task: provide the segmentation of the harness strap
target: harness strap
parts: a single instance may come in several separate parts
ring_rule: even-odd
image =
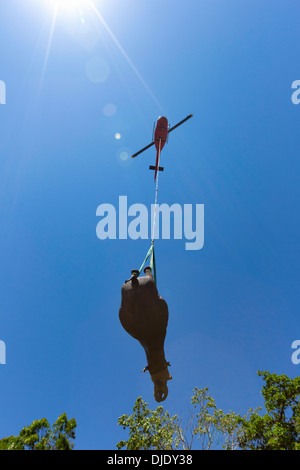
[[[150,371],[150,366],[148,365],[141,371],[143,372],[147,372],[145,371],[149,370],[150,374],[156,374],[165,369],[168,367],[172,366],[171,365],[170,363],[166,361],[164,365],[162,365],[159,369],[153,370],[151,369]]]
[[[154,278],[155,284],[157,284],[156,275],[156,267],[154,249],[154,245],[152,242],[151,245],[141,266],[140,265],[139,274],[140,275],[145,265],[145,264],[149,257],[150,257],[150,267],[153,272],[153,276]]]

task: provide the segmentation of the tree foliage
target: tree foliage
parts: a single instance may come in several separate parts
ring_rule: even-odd
[[[128,439],[120,441],[117,445],[117,449],[138,450],[167,450],[178,449],[189,450],[193,448],[205,450],[222,448],[228,450],[240,449],[245,450],[300,450],[300,377],[291,379],[284,375],[271,374],[267,372],[257,372],[264,381],[262,392],[265,404],[265,414],[261,414],[261,408],[251,409],[243,416],[232,411],[226,413],[222,410],[217,408],[214,400],[210,395],[207,388],[200,389],[196,387],[191,398],[192,409],[184,426],[178,415],[172,416],[160,406],[153,410],[149,409],[148,404],[140,396],[135,403],[132,416],[124,415],[119,418],[118,423],[125,430],[129,431]]]
[[[149,409],[148,404],[140,397],[138,397],[133,408],[133,415],[124,415],[119,418],[118,424],[129,431],[129,437],[127,441],[120,441],[117,445],[118,450],[124,448],[128,450],[172,450],[180,448],[184,450],[190,450],[197,440],[197,448],[208,450],[212,449],[213,445],[222,445],[224,449],[233,449],[237,447],[238,443],[238,438],[241,428],[242,418],[233,412],[225,413],[216,407],[215,402],[208,392],[208,388],[200,389],[196,387],[191,398],[191,402],[193,409],[184,426],[181,419],[176,415],[172,416],[160,406],[153,410]]]
[[[51,428],[49,422],[44,418],[35,421],[30,425],[23,428],[20,432],[18,436],[12,436],[4,438],[0,440],[0,450],[72,450],[74,445],[76,422],[75,418],[68,420],[66,413],[63,413],[56,421]]]
[[[266,413],[263,415],[256,413],[247,420],[243,420],[243,433],[240,440],[240,446],[242,449],[257,450],[300,450],[300,403],[299,399],[300,393],[300,376],[292,379],[285,375],[278,375],[267,372],[258,372],[258,375],[262,377],[265,383],[262,390],[262,394],[264,398]]]
[[[117,444],[117,448],[121,450],[124,446],[128,450],[144,450],[148,449],[161,450],[169,450],[177,447],[177,443],[176,438],[174,441],[174,428],[177,417],[171,417],[168,412],[164,410],[162,406],[158,406],[154,411],[149,409],[147,403],[140,397],[138,397],[133,408],[133,416],[124,415],[119,418],[118,423],[124,429],[129,429],[129,437],[128,441],[121,441]]]

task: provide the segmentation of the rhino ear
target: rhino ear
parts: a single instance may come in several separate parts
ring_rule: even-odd
[[[137,279],[139,275],[140,274],[138,270],[134,269],[131,271],[131,275],[130,279],[126,280],[125,279],[125,284],[131,281],[135,284],[139,282],[138,281]]]
[[[145,275],[152,278],[153,279],[152,271],[150,266],[147,266],[144,270]]]

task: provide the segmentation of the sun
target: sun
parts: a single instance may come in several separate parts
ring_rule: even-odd
[[[70,12],[75,11],[84,7],[90,3],[90,0],[46,0],[58,11],[63,10],[61,11]]]
[[[50,6],[52,10],[55,17],[61,17],[67,20],[73,18],[80,18],[81,23],[85,24],[85,16],[87,12],[91,10],[91,6],[93,5],[93,0],[44,0],[44,2]]]
[[[85,3],[87,3],[87,0],[47,0],[49,1],[55,6],[59,7],[74,8],[81,4],[82,5]]]

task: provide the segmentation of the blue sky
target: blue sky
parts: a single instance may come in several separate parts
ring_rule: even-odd
[[[297,51],[300,7],[295,1],[262,2],[257,0],[189,0],[185,1],[93,0],[97,11],[87,5],[67,11],[60,8],[54,22],[51,0],[9,0],[0,4],[0,79],[6,83],[6,105],[0,105],[0,306],[0,339],[6,343],[6,365],[0,365],[1,403],[0,437],[18,433],[22,427],[44,416],[52,423],[63,411],[78,421],[76,449],[111,449],[127,435],[117,424],[118,416],[131,412],[135,399],[141,395],[152,407],[156,407],[150,375],[140,373],[147,361],[141,346],[122,329],[118,317],[121,286],[133,268],[139,268],[150,245],[147,240],[99,240],[96,235],[96,208],[102,203],[118,204],[119,195],[127,195],[129,204],[142,203],[148,206],[154,201],[153,173],[146,168],[156,159],[153,148],[134,160],[120,158],[131,154],[151,141],[154,121],[164,114],[172,126],[192,112],[195,117],[171,134],[161,158],[166,170],[160,176],[159,203],[205,204],[205,246],[199,251],[185,251],[184,240],[157,240],[156,251],[159,291],[168,303],[170,316],[165,348],[173,378],[164,407],[172,414],[186,414],[193,387],[208,387],[219,408],[243,413],[262,404],[260,370],[297,377],[300,368],[291,362],[291,343],[299,338],[299,231],[299,149],[300,106],[291,103],[292,81],[300,79]]]

